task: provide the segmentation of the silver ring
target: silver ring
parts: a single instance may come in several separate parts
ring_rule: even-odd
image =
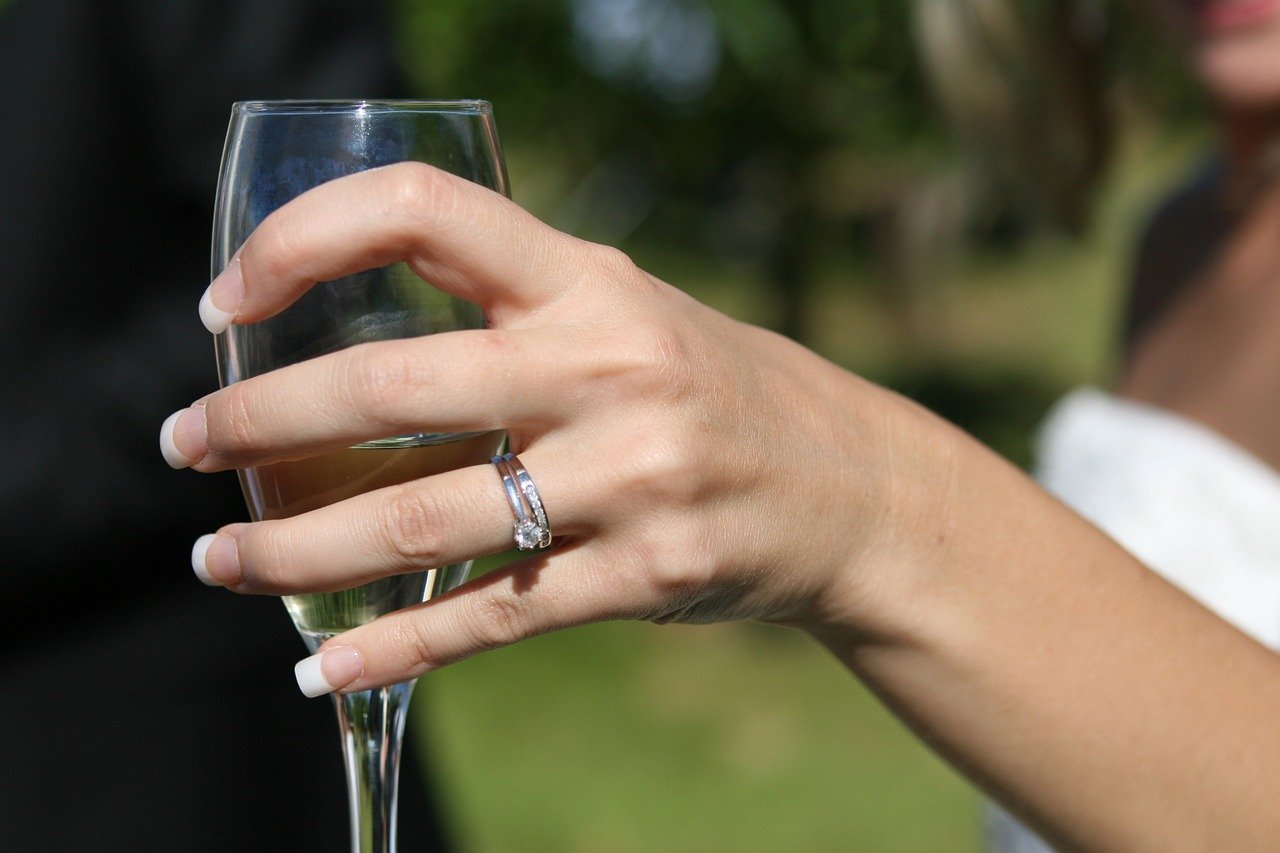
[[[540,496],[524,466],[514,454],[508,453],[492,457],[491,461],[501,478],[505,493],[514,515],[513,530],[515,544],[519,550],[526,551],[549,547],[551,540],[551,532]]]
[[[537,544],[539,548],[546,548],[551,544],[552,534],[542,501],[536,487],[526,469],[515,454],[508,452],[503,455],[503,459],[514,473],[525,498],[533,513],[535,521],[542,532]]]

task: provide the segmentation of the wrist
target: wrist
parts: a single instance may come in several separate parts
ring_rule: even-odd
[[[847,513],[865,528],[862,547],[845,551],[802,627],[852,666],[859,648],[906,648],[947,655],[984,633],[983,622],[995,590],[1019,581],[1016,576],[1060,533],[1066,541],[1095,532],[1014,466],[958,428],[912,402],[888,392],[881,392],[886,399],[873,447],[883,448],[874,487],[857,503],[851,502]]]
[[[846,478],[851,490],[842,495],[843,513],[851,530],[857,530],[837,559],[826,584],[801,627],[829,646],[877,645],[920,642],[921,619],[928,619],[924,607],[940,572],[947,572],[959,554],[972,549],[974,530],[961,517],[984,492],[983,482],[1008,476],[1007,464],[966,434],[916,404],[890,392],[876,389],[882,399],[874,422],[852,437],[860,445],[864,478]],[[867,447],[881,448],[877,458],[868,460]]]

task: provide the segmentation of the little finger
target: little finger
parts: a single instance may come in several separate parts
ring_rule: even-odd
[[[609,548],[586,542],[507,566],[483,576],[438,599],[395,612],[333,638],[294,669],[301,690],[309,696],[369,689],[405,681],[475,654],[555,630],[611,619],[644,618],[657,608],[653,588],[641,577],[619,571]]]

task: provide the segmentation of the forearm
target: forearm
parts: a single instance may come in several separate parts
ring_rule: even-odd
[[[814,633],[930,743],[1049,837],[1069,846],[1113,849],[1265,847],[1280,837],[1274,804],[1280,797],[1280,671],[1275,656],[1193,602],[986,450],[941,426],[909,432],[927,443],[904,454],[923,461],[899,466],[902,494],[918,492],[911,479],[925,472],[923,460],[946,460],[949,483],[935,502],[905,501],[913,510],[896,518],[901,535],[886,535],[882,552],[869,554],[844,595],[845,610]]]

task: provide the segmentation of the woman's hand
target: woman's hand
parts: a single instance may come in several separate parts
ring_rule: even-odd
[[[383,686],[540,632],[606,618],[701,621],[750,617],[796,624],[814,634],[945,756],[1051,838],[1069,847],[1135,849],[1270,847],[1279,838],[1280,746],[1272,734],[1280,706],[1280,659],[1208,613],[981,447],[915,406],[855,378],[788,341],[724,318],[633,267],[621,254],[558,234],[492,192],[420,165],[399,165],[334,181],[302,196],[267,219],[210,289],[202,314],[214,324],[256,322],[282,309],[315,282],[403,259],[426,280],[484,307],[492,328],[356,347],[235,384],[170,417],[160,439],[170,463],[213,471],[323,453],[369,439],[418,431],[459,432],[505,428],[542,494],[557,540],[552,549],[489,574],[433,601],[391,614],[334,638],[298,668],[311,693]],[[280,593],[331,590],[507,549],[512,542],[511,511],[492,466],[480,465],[369,493],[285,520],[231,525],[202,540],[192,559],[199,574],[238,592]]]
[[[557,233],[495,193],[424,165],[403,164],[336,180],[298,198],[265,220],[205,296],[201,315],[215,326],[260,321],[287,306],[313,283],[402,260],[427,281],[484,307],[491,328],[359,346],[228,386],[169,419],[162,440],[171,463],[209,472],[319,454],[375,438],[414,432],[463,432],[504,428],[541,493],[557,541],[553,549],[489,574],[439,599],[385,617],[327,642],[318,667],[331,689],[356,690],[402,681],[461,658],[545,631],[608,618],[695,621],[753,618],[816,625],[848,610],[836,602],[857,583],[853,565],[892,546],[894,488],[934,473],[924,448],[949,433],[933,418],[779,337],[722,316],[638,269],[621,253]],[[384,576],[453,563],[512,547],[512,514],[493,466],[485,464],[375,491],[291,518],[226,526],[195,549],[195,569],[203,578],[238,592],[285,594],[346,588]]]

